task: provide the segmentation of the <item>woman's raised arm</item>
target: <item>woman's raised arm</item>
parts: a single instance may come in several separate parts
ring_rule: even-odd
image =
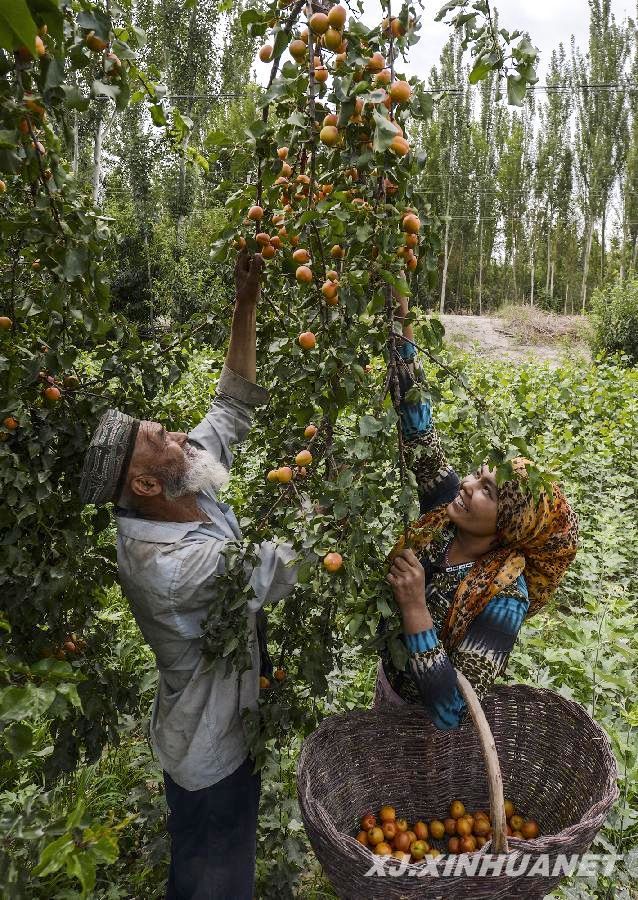
[[[441,505],[451,502],[457,494],[460,482],[457,474],[447,461],[433,421],[430,401],[408,402],[405,397],[418,380],[415,366],[416,350],[412,325],[404,321],[409,311],[408,300],[395,295],[398,305],[395,315],[396,320],[403,321],[403,337],[397,341],[397,349],[401,358],[397,363],[401,401],[400,411],[406,461],[416,478],[422,514]]]

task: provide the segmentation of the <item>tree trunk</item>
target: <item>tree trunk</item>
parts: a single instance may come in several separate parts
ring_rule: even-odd
[[[553,300],[554,294],[554,289],[555,267],[555,261],[552,259],[551,266],[550,289],[549,296],[551,300]]]
[[[74,177],[77,177],[79,164],[79,140],[78,117],[78,111],[74,109],[73,139],[73,146],[72,169]]]
[[[632,257],[631,268],[632,276],[636,270],[636,266],[638,255],[638,233],[636,233],[633,238],[633,246]]]
[[[587,224],[584,253],[583,266],[583,275],[581,289],[581,302],[582,312],[584,313],[586,309],[587,291],[587,284],[590,258],[593,236],[593,220],[589,220]]]
[[[627,218],[625,212],[623,219],[622,245],[620,259],[619,282],[624,282],[626,275],[626,268],[625,263],[626,259],[627,237]]]
[[[564,315],[567,315],[567,311],[569,292],[569,283],[568,285],[567,283],[566,288],[564,303]]]
[[[606,223],[606,203],[603,209],[601,231],[601,284],[603,284],[605,279],[605,245]]]
[[[513,290],[513,297],[514,303],[518,303],[517,277],[516,274],[516,249],[513,217],[512,215],[512,258],[511,262],[512,266]]]
[[[147,266],[147,278],[150,302],[149,305],[150,306],[149,311],[151,329],[154,329],[155,322],[153,288],[151,273],[151,264],[148,237],[148,233],[145,231],[144,238]]]
[[[441,285],[440,306],[439,311],[442,316],[445,311],[446,290],[449,259],[449,240],[450,222],[449,215],[450,211],[451,183],[448,179],[448,189],[446,207],[446,221],[444,243],[444,260]]]
[[[482,299],[483,277],[483,223],[482,214],[481,214],[479,234],[479,268],[478,291],[478,295],[479,315],[482,315]]]
[[[546,280],[546,295],[549,295],[550,278],[551,258],[551,254],[552,236],[551,227],[548,227],[547,240],[547,257]]]
[[[534,307],[534,302],[535,298],[534,294],[535,288],[535,259],[534,252],[532,249],[531,264],[530,292],[530,306]]]
[[[100,109],[94,143],[93,158],[92,198],[94,206],[98,204],[101,185],[102,167],[102,152],[103,130],[104,121],[102,112]]]
[[[460,303],[462,303],[462,282],[464,266],[464,234],[462,234],[461,248],[459,256],[459,272],[457,280],[457,312]]]
[[[188,146],[190,139],[190,132],[185,136],[182,148],[182,153],[180,163],[178,186],[178,215],[176,223],[176,237],[178,245],[182,246],[183,225],[186,217],[185,204],[186,159]]]

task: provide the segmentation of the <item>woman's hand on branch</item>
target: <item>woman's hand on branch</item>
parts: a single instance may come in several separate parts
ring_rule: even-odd
[[[425,572],[419,560],[411,549],[405,549],[395,557],[391,568],[386,578],[392,588],[395,600],[400,608],[402,619],[403,633],[408,635],[430,630],[433,626],[433,621],[425,600]]]
[[[238,255],[235,268],[236,302],[241,305],[254,306],[258,302],[260,294],[260,278],[264,265],[263,257],[259,254],[254,254],[252,258],[245,247]]]
[[[391,586],[394,594],[394,599],[402,610],[406,607],[425,606],[425,573],[423,567],[412,549],[405,549],[395,557],[386,579]]]

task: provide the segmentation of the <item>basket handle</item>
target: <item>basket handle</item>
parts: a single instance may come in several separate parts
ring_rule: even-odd
[[[494,853],[508,853],[509,849],[507,839],[502,776],[494,739],[488,722],[479,700],[472,686],[465,676],[457,668],[456,673],[458,687],[466,703],[479,737],[487,772],[490,808],[492,825],[492,849]]]

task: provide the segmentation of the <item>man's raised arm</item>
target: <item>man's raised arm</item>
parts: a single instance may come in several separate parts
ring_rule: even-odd
[[[231,445],[244,439],[250,429],[254,407],[267,403],[269,396],[265,389],[256,384],[256,308],[260,293],[260,278],[264,263],[260,253],[250,257],[246,250],[241,250],[235,268],[236,297],[228,350],[212,406],[204,418],[189,434],[189,440],[207,450],[229,470],[232,464]]]

